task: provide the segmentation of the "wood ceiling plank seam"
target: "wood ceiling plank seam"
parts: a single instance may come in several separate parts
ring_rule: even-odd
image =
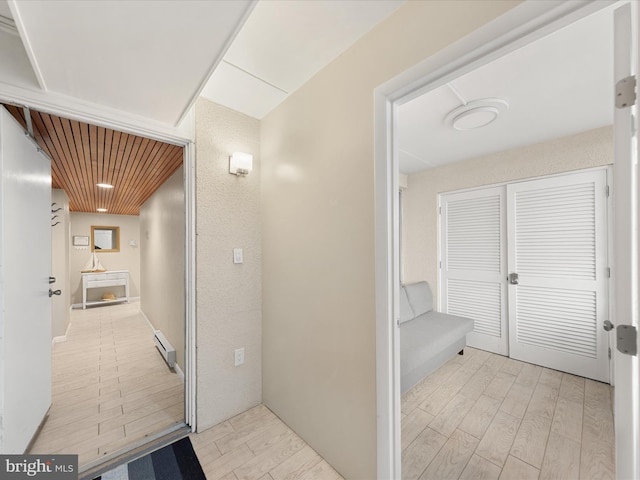
[[[174,174],[183,163],[184,152],[182,147],[174,146],[176,148],[171,157],[170,155],[165,164],[164,169],[150,188],[146,190],[146,196],[140,199],[140,205],[143,205],[157,190],[163,184]]]
[[[90,209],[95,212],[97,208],[102,207],[97,204],[95,196],[95,190],[96,190],[94,178],[93,159],[90,144],[90,128],[89,124],[83,123],[79,123],[80,129],[82,136],[81,148],[83,155],[83,159],[82,163],[83,169],[83,178],[85,182],[85,188],[88,194],[89,200],[91,204]]]
[[[64,190],[69,198],[70,211],[81,211],[78,202],[81,190],[77,177],[73,173],[73,166],[70,160],[70,154],[67,154],[68,146],[64,137],[64,132],[57,129],[55,124],[59,124],[59,118],[48,114],[41,113],[40,116],[45,129],[46,129],[55,147],[56,155],[52,158],[60,164],[60,170],[64,172],[66,179],[62,182],[65,186]]]
[[[111,155],[114,130],[108,129],[104,129],[104,140],[103,163],[103,177],[105,182],[114,186],[110,191],[106,201],[106,207],[110,212],[113,207],[114,197],[116,185],[113,178],[113,168],[111,164]]]
[[[43,124],[39,114],[39,112],[32,112],[32,127],[36,141],[40,148],[49,156],[51,165],[51,180],[52,188],[62,189],[60,179],[63,178],[64,174],[60,169],[59,164],[54,159],[55,157],[53,147],[48,144],[50,139],[47,131],[43,129]]]
[[[113,204],[109,207],[109,211],[114,213],[118,211],[119,199],[122,189],[122,183],[121,183],[123,167],[120,158],[120,149],[124,150],[124,145],[120,145],[126,143],[126,134],[119,131],[113,131],[113,141],[111,145],[109,164],[113,170],[112,175],[112,180],[111,184],[114,185],[115,192],[113,194]]]
[[[2,104],[9,112],[18,122],[26,132],[27,128],[28,129],[23,109],[16,107],[17,106]]]
[[[137,137],[133,142],[130,153],[126,160],[127,174],[125,184],[125,188],[122,199],[123,207],[128,212],[139,211],[139,207],[135,206],[131,202],[135,202],[135,193],[141,182],[139,181],[145,177],[145,160],[142,155],[134,155],[134,149],[137,153],[139,149],[141,138]],[[136,143],[138,144],[136,149]]]
[[[134,135],[130,135],[129,141],[126,146],[130,146],[129,154],[126,160],[126,166],[127,164],[126,173],[125,186],[124,191],[127,193],[132,186],[130,182],[131,180],[131,170],[135,171],[141,160],[140,151],[140,147],[142,143],[142,137]],[[128,215],[132,208],[132,207],[125,197],[121,199],[121,209],[124,214]],[[133,207],[134,211],[135,207]]]
[[[149,159],[153,156],[154,152],[158,147],[156,141],[146,138],[144,138],[139,150],[140,168],[139,172],[132,173],[130,181],[135,184],[138,180],[139,175],[143,178],[147,175],[146,168]],[[133,204],[136,200],[131,191],[128,191],[127,204],[131,205],[130,212],[135,215],[139,215],[139,203]]]
[[[132,184],[131,181],[132,171],[135,171],[135,158],[132,158],[132,153],[134,149],[135,141],[135,136],[127,134],[127,137],[123,152],[121,156],[121,175],[123,179],[121,183],[122,187],[118,199],[118,210],[120,214],[125,214],[124,212],[128,211],[128,206],[127,199],[129,196],[129,190]]]
[[[97,175],[96,179],[97,183],[108,183],[105,178],[104,171],[105,166],[104,155],[104,145],[106,129],[101,127],[97,127],[96,138],[97,142],[96,147]],[[108,197],[108,189],[96,187],[97,202],[102,205],[106,205]]]
[[[97,132],[98,127],[95,125],[87,124],[88,144],[89,156],[90,160],[91,186],[93,190],[93,196],[95,199],[96,208],[104,208],[104,204],[100,202],[99,195],[103,189],[99,188],[96,184],[100,182],[98,173],[100,168],[97,150],[98,145]]]
[[[69,199],[69,211],[75,211],[79,206],[77,200],[80,187],[77,183],[75,176],[69,174],[72,170],[72,166],[70,162],[70,157],[66,154],[64,146],[65,144],[64,139],[59,138],[59,133],[54,124],[52,116],[47,114],[40,114],[36,119],[36,124],[41,122],[44,129],[48,132],[51,145],[53,145],[56,154],[52,157],[54,163],[56,163],[63,174],[60,180],[61,188],[66,192]]]
[[[127,176],[127,185],[132,185],[143,184],[145,179],[148,175],[148,168],[145,167],[155,158],[160,147],[160,143],[154,140],[150,140],[148,145],[144,152],[144,153],[132,167]],[[132,188],[127,188],[123,201],[129,204],[136,201],[136,195]],[[132,211],[137,211],[136,216],[140,210],[139,205],[137,207],[133,207]]]
[[[78,122],[73,122],[68,119],[61,119],[61,125],[64,131],[66,140],[69,146],[69,150],[72,155],[72,159],[75,175],[78,177],[81,189],[80,196],[77,201],[82,205],[83,211],[95,211],[94,202],[91,196],[92,192],[88,187],[88,179],[86,169],[86,163],[85,154],[82,143],[83,139],[82,124]]]
[[[145,197],[150,185],[153,181],[154,175],[158,165],[161,165],[164,160],[164,154],[168,146],[166,143],[156,142],[157,149],[153,152],[153,156],[151,156],[144,162],[143,166],[138,183],[139,187],[132,191],[133,197],[129,199],[129,203],[136,203],[138,206],[142,204],[141,199]]]
[[[39,145],[44,148],[45,148],[52,160],[52,187],[55,183],[57,189],[58,188],[62,189],[66,192],[69,187],[66,184],[66,179],[64,175],[63,163],[58,160],[58,155],[57,148],[61,147],[56,146],[57,138],[54,132],[53,138],[45,125],[44,120],[40,114],[36,112],[37,114],[32,116],[32,121],[35,132],[38,132],[39,138]],[[41,133],[46,131],[46,135]]]

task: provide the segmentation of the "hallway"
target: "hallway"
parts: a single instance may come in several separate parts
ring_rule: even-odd
[[[182,423],[184,418],[184,385],[178,375],[170,371],[155,347],[152,330],[140,311],[139,301],[133,303],[92,308],[85,310],[71,310],[71,322],[66,342],[54,344],[52,364],[52,406],[44,426],[29,453],[58,453],[79,454],[79,466],[87,465],[151,435]]]

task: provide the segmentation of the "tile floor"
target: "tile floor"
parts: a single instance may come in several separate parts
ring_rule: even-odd
[[[80,466],[88,464],[146,437],[182,422],[184,417],[184,401],[183,384],[178,375],[170,371],[154,345],[152,329],[140,313],[140,303],[130,303],[71,311],[71,324],[66,342],[54,344],[52,366],[52,405],[49,416],[29,453],[78,453]]]
[[[498,479],[505,480],[550,479],[615,480],[615,458],[611,387],[605,384],[518,361],[480,350],[467,348],[464,355],[455,357],[402,396],[402,458],[403,480],[424,479]]]
[[[310,447],[265,406],[259,405],[231,419],[198,434],[190,434],[194,448],[208,480],[342,480],[341,476]]]

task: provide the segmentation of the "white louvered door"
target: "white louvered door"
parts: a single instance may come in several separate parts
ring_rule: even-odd
[[[508,353],[508,343],[506,312],[506,252],[505,209],[504,204],[505,188],[501,186],[466,192],[448,194],[441,196],[441,257],[442,261],[441,276],[441,311],[474,319],[474,331],[467,335],[467,345],[504,355]]]
[[[509,349],[510,357],[609,383],[608,338],[602,327],[608,313],[606,171],[598,170],[507,185],[508,273],[518,273],[518,284],[509,283]]]

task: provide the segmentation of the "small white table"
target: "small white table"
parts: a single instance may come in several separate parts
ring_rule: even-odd
[[[92,272],[82,273],[83,305],[84,310],[88,305],[107,304],[119,302],[129,302],[129,274],[128,270],[115,270],[117,271]],[[87,302],[87,290],[91,288],[111,287],[114,286],[124,286],[125,293],[125,297],[118,297],[114,300],[104,300]]]

